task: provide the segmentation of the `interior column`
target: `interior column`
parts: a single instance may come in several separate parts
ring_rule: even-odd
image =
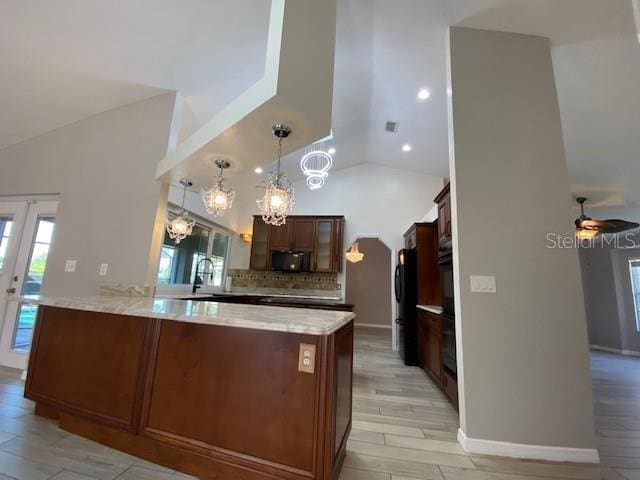
[[[456,316],[461,425],[458,440],[470,452],[567,461],[598,462],[595,445],[591,382],[585,314],[577,250],[570,248],[549,248],[556,233],[572,238],[571,196],[549,40],[541,37],[452,27],[449,33],[449,82],[450,164],[454,250],[454,278],[456,286]],[[475,275],[496,277],[496,293],[472,293],[470,279]]]

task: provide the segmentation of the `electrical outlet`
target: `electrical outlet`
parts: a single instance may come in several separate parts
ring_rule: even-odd
[[[313,374],[315,369],[316,346],[311,344],[300,344],[298,368],[300,372]]]
[[[471,275],[470,279],[471,281],[471,292],[478,293],[496,293],[496,281],[495,276],[491,276]]]
[[[65,267],[65,272],[72,273],[76,271],[77,264],[77,260],[66,260]]]
[[[101,265],[99,271],[99,276],[106,276],[108,269],[108,264],[104,263],[102,264]]]

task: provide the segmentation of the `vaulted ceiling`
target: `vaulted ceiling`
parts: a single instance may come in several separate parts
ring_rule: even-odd
[[[640,128],[640,49],[631,0],[382,0],[338,0],[338,8],[333,123],[336,168],[371,162],[447,177],[446,58],[446,29],[449,24],[550,36],[570,172],[575,191],[592,197],[602,214],[640,218],[640,163],[638,143]],[[99,112],[175,89],[186,99],[188,120],[183,136],[202,124],[259,79],[263,75],[270,0],[149,0],[104,2],[96,0],[21,1],[3,0],[0,4],[0,149]],[[428,88],[432,96],[422,103],[415,98],[420,88]],[[399,123],[397,134],[383,131],[387,120]],[[292,172],[297,168],[298,156],[293,155],[285,161]],[[400,151],[404,143],[412,144],[411,152]],[[265,153],[265,164],[274,158]]]

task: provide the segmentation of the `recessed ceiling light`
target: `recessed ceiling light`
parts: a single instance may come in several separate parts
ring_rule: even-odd
[[[336,149],[332,147],[333,148],[329,148],[327,152],[330,155],[334,155],[336,153]]]
[[[429,98],[431,94],[429,90],[425,88],[422,89],[418,91],[418,99],[423,101],[428,99]]]
[[[402,150],[405,152],[410,152],[412,150],[412,146],[409,144],[405,144],[402,146]]]
[[[254,170],[255,173],[257,174],[261,174],[263,173],[263,169],[260,167],[256,167]]]

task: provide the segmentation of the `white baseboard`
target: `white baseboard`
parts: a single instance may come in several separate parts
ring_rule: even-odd
[[[590,345],[590,349],[594,350],[603,351],[616,354],[628,356],[635,356],[640,357],[640,352],[638,351],[622,349],[617,349],[609,347],[598,345]]]
[[[353,324],[356,327],[365,327],[369,328],[386,329],[390,330],[392,326],[385,325],[373,324],[361,323],[357,323],[357,322]]]
[[[478,454],[509,457],[514,458],[525,459],[581,463],[600,463],[599,454],[597,449],[587,449],[563,447],[533,445],[469,438],[460,428],[457,437],[459,443],[465,452],[472,454]]]

